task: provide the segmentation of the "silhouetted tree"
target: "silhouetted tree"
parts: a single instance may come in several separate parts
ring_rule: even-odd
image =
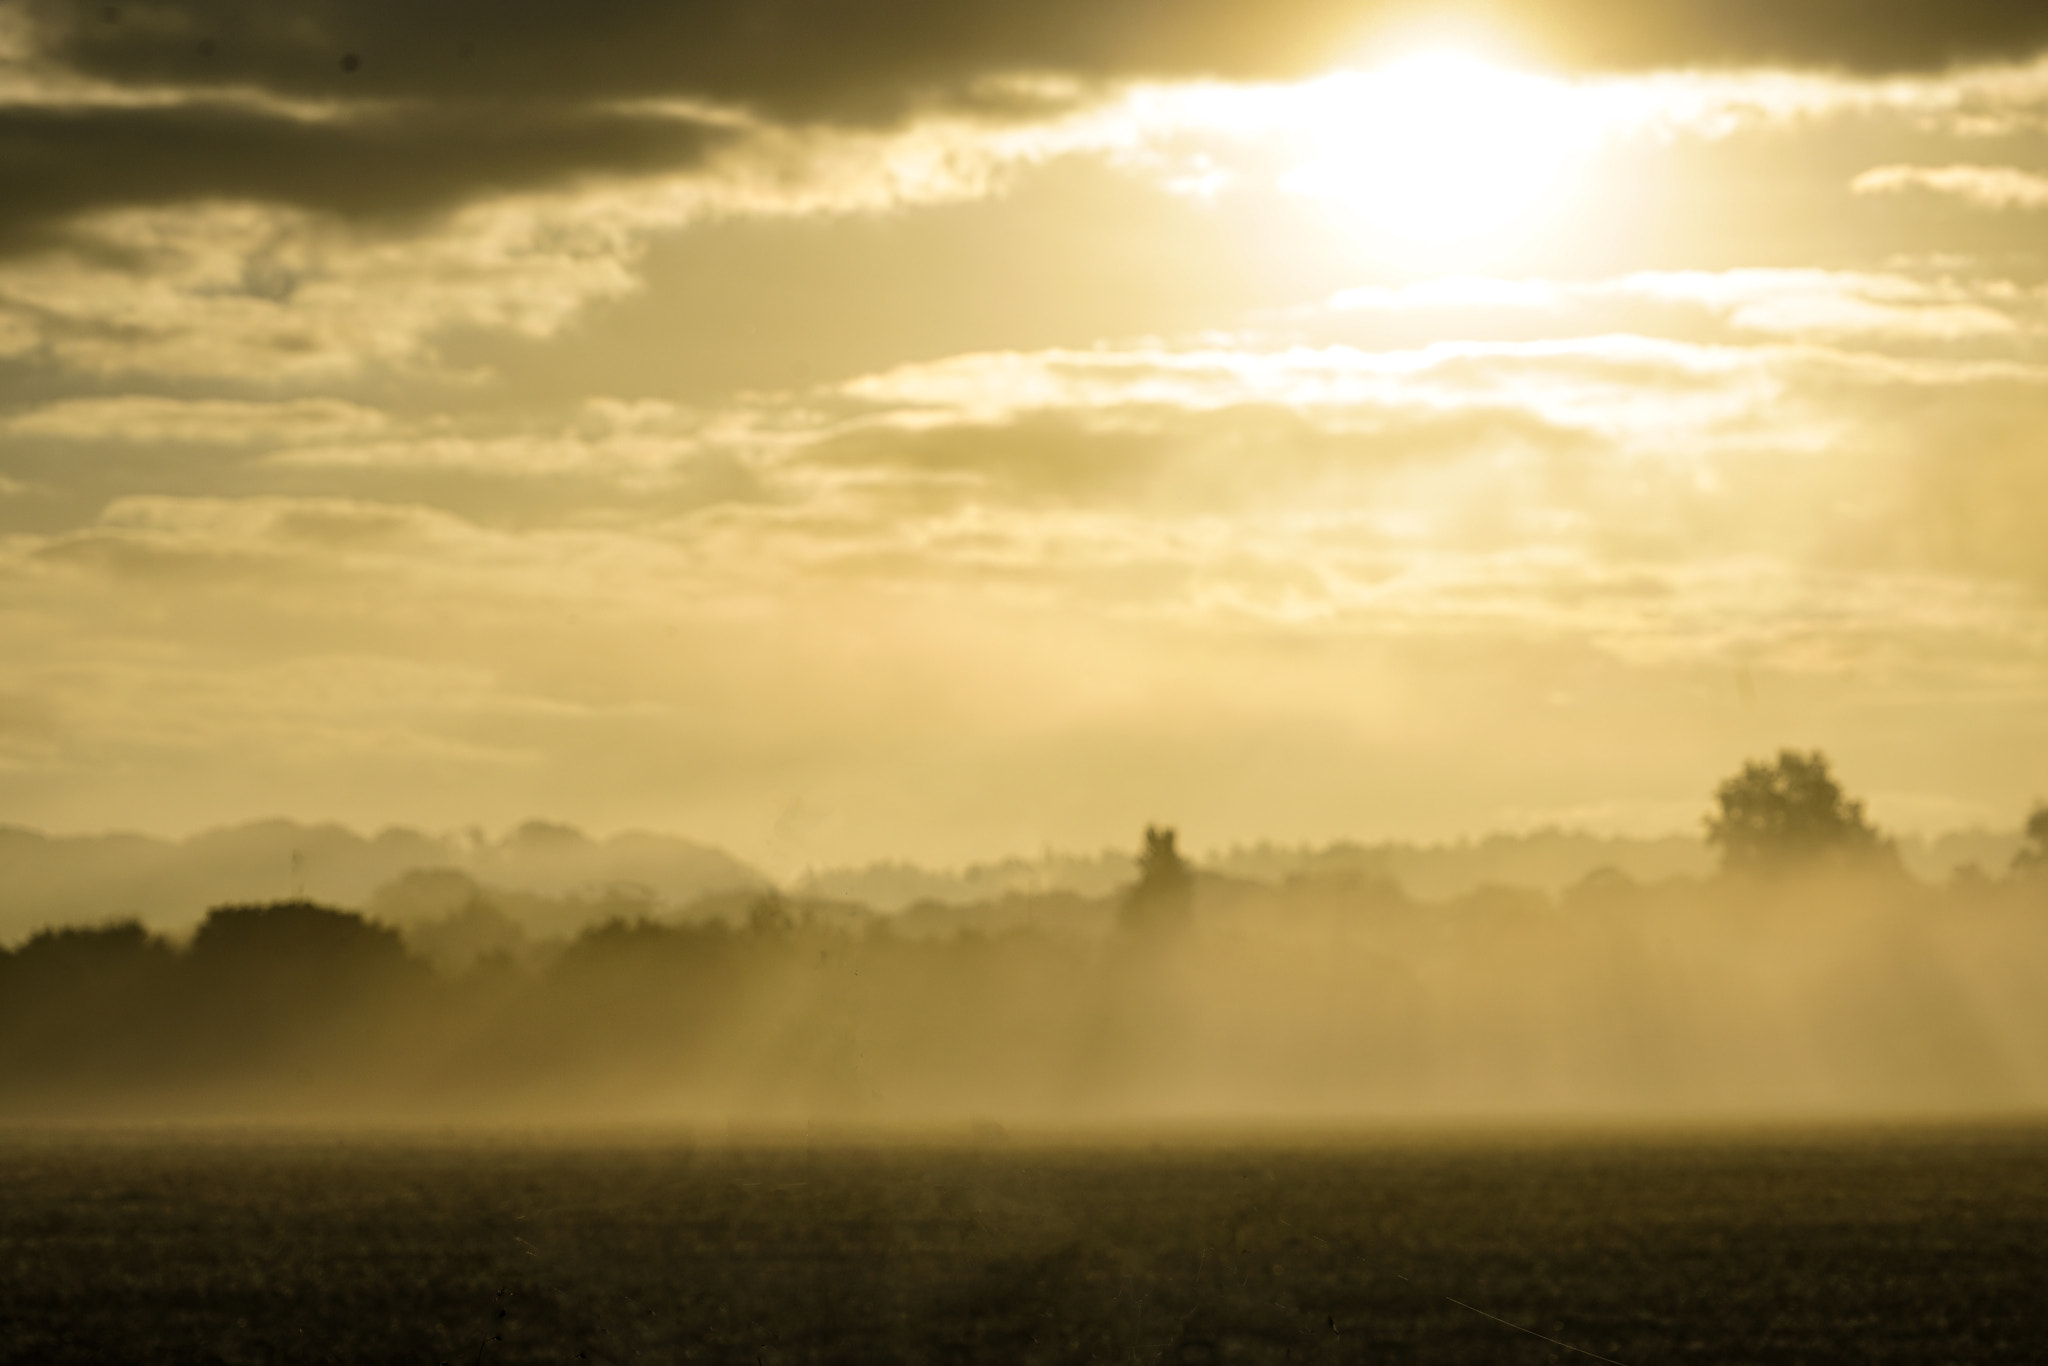
[[[0,1086],[41,1080],[91,1085],[138,1077],[155,1061],[162,1040],[154,1018],[166,1004],[176,962],[174,949],[135,921],[92,927],[51,928],[38,932],[13,954],[0,954]]]
[[[188,960],[202,971],[259,972],[337,979],[379,976],[402,970],[408,958],[399,932],[354,913],[299,900],[256,905],[224,906],[211,910],[192,940]]]
[[[517,1069],[534,1059],[573,1069],[579,1066],[629,1067],[649,1052],[665,1059],[694,1047],[699,1035],[739,1011],[758,986],[765,954],[786,947],[781,938],[766,941],[716,919],[687,924],[618,919],[587,927],[543,973],[523,1012],[501,1032],[508,1049],[502,1060]]]
[[[170,944],[148,932],[139,922],[129,920],[92,927],[47,928],[37,932],[11,956],[19,987],[25,990],[29,981],[46,981],[61,992],[75,992],[88,982],[109,981],[126,988],[139,975],[161,971],[174,957]]]
[[[225,1067],[262,1055],[282,1056],[302,1040],[344,1018],[397,1020],[394,1008],[431,983],[431,969],[408,954],[398,932],[355,913],[298,901],[220,907],[209,912],[184,955],[183,968],[192,992],[188,1009],[194,1046]]]
[[[2023,828],[2028,843],[2014,856],[2013,867],[2015,872],[2048,873],[2048,803],[2036,805]]]
[[[1725,871],[1773,874],[1818,866],[1877,865],[1895,860],[1893,845],[1865,819],[1863,802],[1848,798],[1829,771],[1828,761],[1819,750],[1804,754],[1787,748],[1772,762],[1751,761],[1716,789],[1717,811],[1706,818],[1707,841],[1720,852]]]
[[[36,933],[20,949],[0,962],[0,1019],[99,1017],[134,1006],[140,999],[161,989],[176,959],[171,946],[132,920],[93,927],[47,928]]]
[[[1176,832],[1170,828],[1148,826],[1145,831],[1145,846],[1139,858],[1140,879],[1126,897],[1121,919],[1124,929],[1135,934],[1152,935],[1173,931],[1185,925],[1192,913],[1193,879],[1190,868],[1176,848]]]

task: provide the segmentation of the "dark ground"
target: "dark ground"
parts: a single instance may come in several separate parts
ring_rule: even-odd
[[[984,1141],[978,1146],[696,1146],[678,1139],[551,1140],[172,1133],[0,1133],[0,1359],[9,1362],[1292,1362],[1539,1363],[2027,1362],[2048,1359],[2048,1129],[2003,1128],[1676,1137],[1088,1147]]]

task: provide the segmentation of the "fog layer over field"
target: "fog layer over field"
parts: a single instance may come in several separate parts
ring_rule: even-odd
[[[1221,878],[1152,859],[1139,882],[1114,896],[1016,898],[984,907],[988,929],[933,928],[826,903],[736,892],[671,921],[616,919],[554,946],[488,936],[504,919],[481,901],[407,932],[301,902],[218,911],[183,945],[130,926],[42,933],[0,960],[0,1106],[13,1117],[258,1117],[463,1120],[1072,1124],[1153,1120],[1342,1121],[1375,1117],[1829,1115],[2036,1110],[2048,1089],[2048,880],[2032,869],[1930,887],[1887,865],[1644,882],[1597,874],[1558,896],[1494,888],[1443,901],[1416,901],[1392,884],[1339,876],[1271,884]]]

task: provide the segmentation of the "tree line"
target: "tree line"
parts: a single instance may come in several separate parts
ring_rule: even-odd
[[[1875,1097],[1965,1086],[2010,1099],[2048,1093],[2047,1011],[2037,986],[2048,969],[2048,807],[2029,817],[2026,848],[2003,876],[1918,885],[1819,753],[1786,752],[1745,766],[1718,788],[1704,835],[1721,856],[1721,876],[1650,884],[1597,874],[1559,898],[1501,887],[1430,903],[1374,880],[1261,885],[1207,875],[1181,855],[1173,830],[1148,827],[1132,884],[1102,908],[1117,929],[1101,944],[1030,928],[919,939],[770,893],[737,903],[740,913],[674,922],[621,918],[591,927],[540,961],[488,955],[459,973],[429,967],[398,930],[353,912],[300,901],[217,907],[182,945],[130,923],[46,929],[0,956],[0,1115],[508,1114],[546,1115],[1076,1113],[1179,1105],[1206,1094],[1218,1105],[1423,1104],[1459,1096],[1673,1097],[1799,1087],[1749,1034],[1779,1011],[1789,1030],[1810,1029],[1815,1083]]]

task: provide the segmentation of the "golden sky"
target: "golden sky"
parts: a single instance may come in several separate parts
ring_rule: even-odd
[[[1879,822],[1900,830],[2015,824],[2048,785],[2048,15],[2039,3],[1539,0],[1461,5],[1120,0],[611,0],[573,5],[500,0],[0,0],[0,822],[175,832],[254,816],[496,828],[530,816],[692,833],[777,869],[886,856],[941,860],[1128,841],[1147,820],[1176,822],[1196,849],[1256,838],[1436,837],[1553,822],[1621,833],[1693,829],[1718,778],[1781,745],[1824,748]]]

